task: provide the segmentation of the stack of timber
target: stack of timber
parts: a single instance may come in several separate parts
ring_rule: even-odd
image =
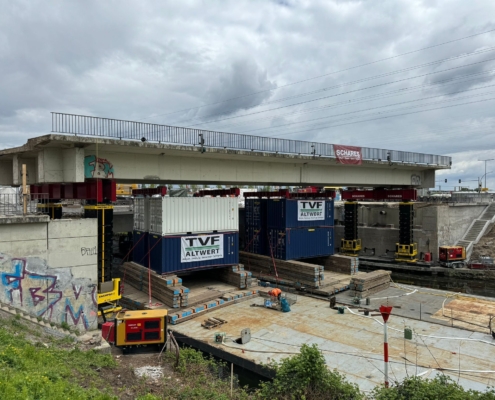
[[[356,275],[359,271],[359,258],[350,256],[340,255],[334,255],[326,257],[320,257],[311,261],[324,266],[325,271],[329,271],[341,273],[351,275]]]
[[[286,261],[277,259],[275,260],[270,257],[244,252],[240,252],[240,260],[248,270],[252,272],[252,275],[261,280],[269,282],[275,280],[276,283],[287,286],[300,287],[318,288],[323,285],[324,275],[324,270],[323,266],[296,261]]]
[[[341,273],[329,272],[325,272],[325,278],[324,284],[317,289],[305,289],[306,292],[316,295],[321,296],[328,297],[344,291],[349,290],[350,286],[351,276],[346,274]]]
[[[372,272],[364,274],[360,274],[356,276],[351,279],[350,288],[350,296],[356,297],[360,299],[365,298],[371,295],[386,289],[390,286],[390,279],[391,271],[377,270]]]
[[[251,271],[245,271],[243,263],[238,265],[230,266],[223,269],[219,271],[219,277],[222,281],[233,285],[240,289],[251,288],[249,287],[257,286],[257,279],[253,277]]]
[[[188,299],[189,289],[181,285],[183,280],[175,275],[167,276],[162,276],[140,265],[133,262],[126,262],[123,266],[125,277],[125,284],[129,284],[144,293],[149,294],[151,289],[152,295],[166,306],[171,308],[188,307]]]

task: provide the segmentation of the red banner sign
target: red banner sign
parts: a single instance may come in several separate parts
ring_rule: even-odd
[[[338,162],[342,164],[347,164],[362,165],[362,154],[361,147],[350,146],[338,145],[333,145],[334,151]]]

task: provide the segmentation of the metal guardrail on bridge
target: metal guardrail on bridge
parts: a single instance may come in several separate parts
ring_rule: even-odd
[[[207,147],[290,154],[311,155],[318,157],[324,157],[335,158],[333,144],[238,134],[156,124],[79,115],[52,112],[52,132],[57,133],[103,137],[133,140],[145,140],[150,142],[167,143]],[[394,162],[442,166],[448,168],[451,164],[451,158],[446,156],[362,147],[362,156],[363,160],[387,161]]]

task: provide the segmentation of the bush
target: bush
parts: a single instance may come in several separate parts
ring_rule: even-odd
[[[495,400],[495,392],[492,388],[488,388],[488,391],[484,393],[472,390],[465,391],[464,388],[448,377],[442,375],[431,379],[422,379],[418,377],[411,377],[406,379],[398,385],[389,388],[379,387],[375,388],[372,394],[372,398],[376,400],[435,400],[439,399],[458,400]]]
[[[273,363],[268,366],[275,370],[276,375],[272,382],[261,383],[261,389],[257,391],[258,398],[263,399],[267,398],[288,399],[300,399],[309,400],[314,399],[343,400],[356,400],[363,399],[363,395],[359,390],[357,386],[346,381],[343,375],[339,374],[336,370],[332,371],[328,370],[323,356],[316,345],[303,345],[299,354],[281,361],[281,363]]]

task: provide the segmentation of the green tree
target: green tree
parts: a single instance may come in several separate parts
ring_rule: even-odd
[[[257,393],[258,398],[263,399],[275,398],[278,399],[289,399],[314,400],[318,399],[347,400],[358,400],[364,398],[357,386],[346,381],[344,377],[335,370],[331,371],[327,368],[324,357],[316,345],[314,344],[310,346],[304,344],[300,350],[300,354],[284,359],[279,363],[273,363],[268,366],[274,369],[276,375],[272,381],[263,383]]]

